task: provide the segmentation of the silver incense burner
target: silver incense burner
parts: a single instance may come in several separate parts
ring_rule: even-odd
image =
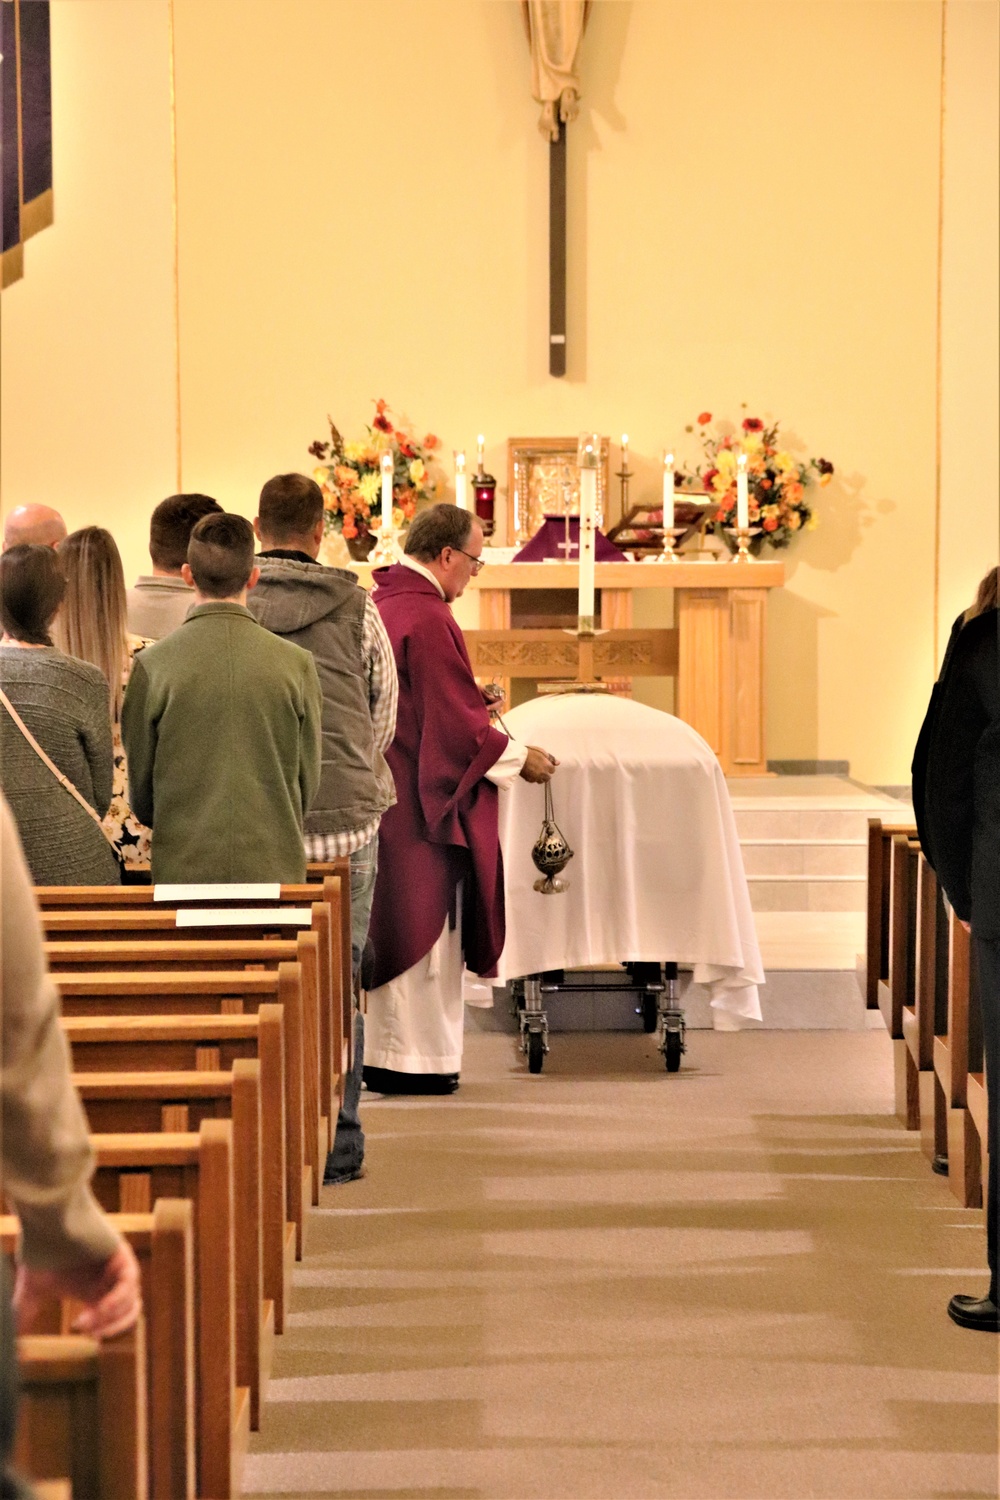
[[[545,806],[543,826],[531,852],[533,862],[540,873],[540,878],[534,882],[534,890],[542,894],[554,894],[564,892],[568,887],[568,883],[557,878],[573,857],[574,853],[555,821],[554,816],[550,782],[545,784]]]

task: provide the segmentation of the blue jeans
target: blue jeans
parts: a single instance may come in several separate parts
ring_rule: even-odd
[[[364,1015],[358,1008],[354,1018],[354,1046],[350,1070],[345,1083],[344,1100],[339,1112],[333,1148],[327,1156],[324,1178],[325,1183],[349,1181],[357,1174],[363,1164],[365,1143],[359,1112],[364,1056]],[[350,856],[352,943],[352,967],[355,985],[358,980],[362,953],[367,938],[378,863],[378,835]]]

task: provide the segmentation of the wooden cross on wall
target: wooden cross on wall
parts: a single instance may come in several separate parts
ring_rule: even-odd
[[[551,376],[565,376],[567,358],[566,280],[567,258],[567,124],[577,116],[580,85],[576,70],[578,53],[591,8],[590,0],[522,0],[522,12],[532,57],[532,93],[543,108],[539,127],[550,143],[549,216],[549,368]]]

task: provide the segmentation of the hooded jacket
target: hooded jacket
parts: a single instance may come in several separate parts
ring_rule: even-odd
[[[260,580],[248,596],[247,607],[262,626],[310,652],[316,663],[322,694],[322,759],[320,787],[305,821],[306,834],[338,834],[362,829],[380,817],[395,800],[392,776],[384,756],[375,746],[368,692],[367,668],[363,650],[363,626],[367,595],[352,572],[283,557],[261,557]]]

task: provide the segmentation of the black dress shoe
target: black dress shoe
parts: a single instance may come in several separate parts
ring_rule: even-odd
[[[363,1069],[363,1082],[370,1091],[384,1094],[431,1095],[450,1095],[459,1088],[460,1074],[450,1074],[407,1073],[365,1065]]]
[[[996,1333],[1000,1331],[1000,1307],[988,1297],[979,1299],[964,1295],[957,1295],[952,1297],[948,1305],[948,1315],[956,1324],[969,1329]]]

